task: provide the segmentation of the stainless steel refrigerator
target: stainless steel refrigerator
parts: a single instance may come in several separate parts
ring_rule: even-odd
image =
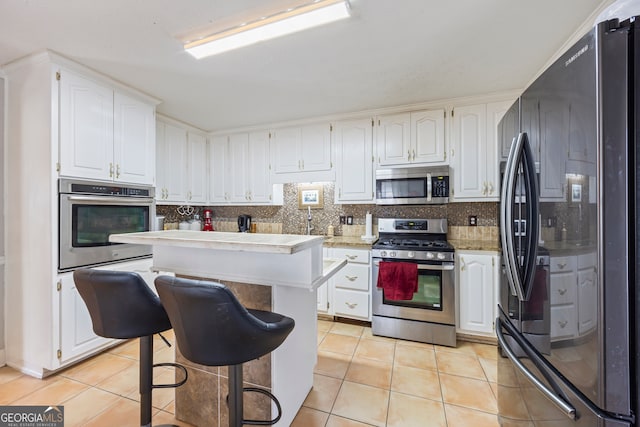
[[[640,142],[637,127],[640,122],[640,50],[639,19],[631,18],[622,22],[614,20],[599,24],[563,55],[527,88],[500,123],[501,150],[507,158],[504,164],[500,213],[503,260],[500,301],[496,329],[499,344],[498,379],[499,422],[506,426],[635,426],[639,401],[640,333],[639,244],[640,224],[638,219],[640,179],[638,161]]]

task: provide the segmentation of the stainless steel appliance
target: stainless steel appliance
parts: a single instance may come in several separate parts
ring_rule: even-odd
[[[146,245],[122,244],[110,243],[108,239],[110,234],[148,231],[152,230],[155,217],[154,188],[145,186],[125,186],[110,182],[105,182],[59,179],[59,271],[69,271],[79,267],[112,263],[129,259],[152,256],[151,247]]]
[[[449,166],[438,166],[436,167],[425,167],[382,169],[376,170],[376,204],[383,205],[438,204],[443,204],[449,202]]]
[[[640,265],[639,177],[640,135],[637,126],[640,121],[639,73],[640,67],[640,34],[635,17],[623,22],[613,20],[599,24],[563,55],[527,88],[498,126],[503,146],[510,148],[502,189],[500,218],[504,269],[496,329],[502,360],[498,361],[498,398],[499,420],[502,425],[586,426],[635,426],[640,396],[639,378],[640,360],[640,285],[637,271]],[[540,257],[545,255],[540,245],[540,223],[551,225],[556,219],[557,231],[545,234],[544,246],[550,253],[549,285],[541,276]]]
[[[238,229],[239,227],[239,232],[249,232],[251,227],[251,216],[249,215],[239,215],[237,219]]]
[[[455,256],[453,247],[446,241],[447,219],[402,219],[380,218],[378,222],[379,238],[372,247],[372,277],[374,286],[372,300],[372,334],[450,346],[456,346],[455,313]],[[411,300],[391,300],[385,297],[383,290],[377,287],[380,262],[401,262],[417,264],[418,289]]]

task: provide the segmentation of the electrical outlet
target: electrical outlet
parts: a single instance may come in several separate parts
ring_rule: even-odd
[[[342,224],[346,224],[346,216],[341,215],[340,217],[339,215],[339,223]]]
[[[471,226],[477,226],[477,216],[474,215],[470,215],[468,218],[468,225]]]

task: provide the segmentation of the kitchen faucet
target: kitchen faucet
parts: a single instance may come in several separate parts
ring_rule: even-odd
[[[307,224],[307,235],[309,235],[311,234],[311,230],[315,228],[312,226],[311,225],[312,217],[311,213],[311,209],[312,208],[308,207]]]

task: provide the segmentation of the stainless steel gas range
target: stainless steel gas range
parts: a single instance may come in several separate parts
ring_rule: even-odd
[[[447,219],[403,219],[379,218],[378,223],[379,240],[372,246],[372,277],[374,285],[372,303],[372,333],[378,335],[449,346],[456,346],[455,313],[455,257],[454,248],[446,241],[447,227]],[[380,283],[384,280],[397,281],[393,284],[403,288],[405,277],[416,290],[400,298],[395,295],[391,297],[387,283]],[[385,273],[382,280],[378,280],[382,268]],[[413,270],[417,276],[417,283],[414,283]]]

